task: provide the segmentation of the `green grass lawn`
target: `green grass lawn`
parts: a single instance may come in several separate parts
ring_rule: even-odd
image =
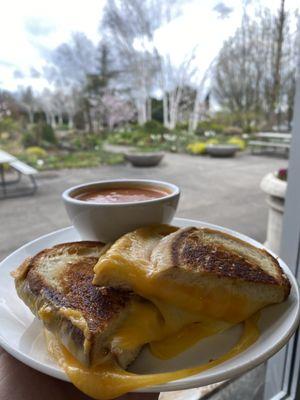
[[[40,158],[24,153],[17,155],[18,158],[37,169],[41,171],[46,170],[51,170],[69,168],[80,168],[95,167],[104,164],[111,165],[120,164],[124,162],[124,158],[122,154],[118,154],[101,151],[88,151],[82,152],[78,151],[67,154],[48,154],[45,158]]]

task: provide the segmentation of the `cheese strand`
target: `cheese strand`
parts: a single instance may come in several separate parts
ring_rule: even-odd
[[[141,375],[129,372],[123,369],[111,360],[103,364],[89,368],[82,366],[53,335],[47,333],[48,350],[68,376],[71,381],[76,387],[89,396],[98,400],[109,400],[136,389],[161,384],[180,379],[197,374],[214,367],[236,356],[252,345],[259,338],[259,330],[257,326],[258,313],[244,321],[244,327],[243,332],[239,340],[228,352],[214,360],[201,365],[172,372],[168,372],[155,374],[149,374]]]

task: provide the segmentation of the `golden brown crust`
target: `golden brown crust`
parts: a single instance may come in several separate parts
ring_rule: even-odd
[[[26,280],[26,284],[27,289],[32,295],[43,299],[43,304],[48,304],[57,309],[63,308],[63,307],[80,311],[87,322],[90,332],[95,334],[104,330],[114,316],[120,312],[127,305],[132,295],[127,291],[109,288],[98,287],[92,284],[93,274],[93,268],[98,260],[98,256],[92,256],[78,257],[78,260],[69,263],[64,267],[61,275],[57,277],[60,286],[60,290],[52,285],[39,270],[40,265],[45,257],[51,257],[67,250],[69,254],[79,254],[84,253],[87,249],[96,248],[100,251],[104,245],[99,242],[73,242],[71,243],[61,244],[57,245],[52,248],[43,250],[33,257],[25,261],[26,265],[22,264],[15,273],[16,279]]]
[[[206,228],[201,228],[202,233],[215,234],[221,234],[225,238],[232,240],[238,244],[242,244],[268,257],[276,271],[276,277],[266,272],[255,263],[248,258],[242,256],[227,249],[219,243],[202,242],[198,235],[199,229],[194,227],[179,231],[172,244],[171,250],[172,262],[174,266],[185,264],[185,268],[194,271],[198,269],[206,273],[212,273],[217,276],[234,279],[238,279],[251,282],[266,284],[278,285],[283,287],[285,291],[285,297],[289,296],[290,284],[282,270],[277,260],[265,250],[259,249],[245,242],[226,233]]]
[[[20,279],[25,276],[27,275],[28,270],[30,266],[30,264],[32,257],[27,257],[23,262],[16,270],[11,272],[11,276],[15,279]]]

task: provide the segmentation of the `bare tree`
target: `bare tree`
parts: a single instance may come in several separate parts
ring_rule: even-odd
[[[278,16],[275,21],[275,27],[276,25],[275,33],[276,37],[275,46],[275,59],[273,84],[271,98],[271,111],[275,115],[278,106],[279,100],[281,81],[281,72],[282,56],[284,40],[284,29],[287,16],[285,10],[285,0],[281,0],[281,5],[279,11]],[[278,126],[280,123],[280,112],[277,112],[278,118]]]
[[[190,133],[194,131],[197,127],[201,113],[201,112],[203,108],[202,106],[205,101],[205,96],[207,96],[207,91],[206,93],[205,89],[208,79],[210,79],[212,74],[214,65],[216,61],[216,58],[214,58],[209,65],[205,72],[201,77],[199,83],[196,84],[196,96],[195,96],[193,109],[190,115],[189,121],[189,125],[188,129]],[[206,107],[204,107],[204,110],[206,110]]]
[[[226,41],[218,56],[214,70],[214,80],[213,91],[219,102],[225,109],[238,116],[240,122],[243,126],[254,124],[272,128],[276,118],[278,126],[283,112],[285,121],[289,125],[291,110],[288,111],[295,86],[296,59],[295,54],[295,32],[290,31],[290,22],[293,16],[285,12],[283,0],[278,15],[273,15],[269,9],[258,9],[254,18],[250,18],[245,11],[241,25],[233,36]]]
[[[92,74],[97,72],[98,62],[97,57],[98,53],[97,48],[86,36],[85,33],[77,32],[72,35],[71,41],[68,43],[64,43],[59,46],[50,53],[48,66],[44,69],[44,73],[49,82],[59,88],[67,89],[76,87],[77,88],[82,88],[85,84],[87,75]]]
[[[56,127],[56,116],[58,112],[57,105],[54,100],[54,96],[53,92],[49,89],[44,89],[42,93],[38,96],[38,102],[40,107],[43,111],[45,113],[46,121],[46,122],[54,128]]]
[[[67,115],[68,119],[68,125],[69,129],[73,129],[74,127],[74,118],[76,114],[80,109],[80,105],[81,93],[79,92],[75,89],[73,89],[71,93],[68,93],[64,94],[64,110]]]
[[[123,82],[120,82],[121,87],[128,89],[131,93],[132,98],[135,102],[138,116],[138,123],[142,124],[151,118],[151,94],[155,87],[157,75],[160,71],[164,74],[169,68],[169,63],[162,62],[161,57],[154,43],[154,33],[159,27],[168,22],[178,14],[183,1],[173,0],[164,1],[156,0],[147,0],[143,1],[135,0],[112,0],[106,3],[102,24],[102,28],[108,37],[116,56],[117,61],[121,72],[120,77]],[[172,97],[172,116],[177,103]]]
[[[192,52],[187,56],[179,66],[173,64],[169,56],[161,57],[161,65],[160,74],[161,88],[163,95],[163,106],[164,126],[170,129],[174,129],[178,120],[179,106],[182,99],[185,87],[191,84],[192,77],[195,75],[196,70],[193,65],[194,53]]]
[[[37,111],[37,103],[36,98],[33,92],[31,87],[30,86],[25,89],[21,87],[19,90],[18,96],[21,104],[27,112],[29,121],[32,124],[34,121],[34,112]]]
[[[107,127],[111,130],[116,126],[130,121],[134,118],[135,114],[133,106],[130,101],[123,98],[118,95],[114,95],[113,93],[108,93],[103,96],[103,99],[102,99],[105,111],[105,120]]]
[[[61,123],[62,119],[62,113],[67,112],[69,120],[69,125],[73,127],[73,120],[80,97],[82,97],[87,83],[87,76],[96,74],[99,68],[98,51],[97,47],[82,33],[77,32],[73,34],[70,43],[64,43],[56,48],[50,53],[48,66],[44,70],[44,74],[48,81],[56,88],[54,92],[51,96],[48,90],[46,94],[46,99],[42,102],[43,106],[47,111],[48,118],[55,124],[55,119],[52,116],[55,109]],[[85,107],[86,112],[90,112],[89,108]],[[85,119],[90,120],[90,114]],[[49,104],[50,98],[53,104]]]

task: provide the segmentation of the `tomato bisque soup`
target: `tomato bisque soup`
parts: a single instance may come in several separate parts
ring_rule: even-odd
[[[100,188],[95,188],[87,189],[76,194],[73,197],[78,200],[104,204],[102,203],[124,203],[139,202],[151,200],[160,198],[172,194],[164,189],[157,187],[153,187],[149,186],[145,187],[135,186],[137,187],[122,187]]]

